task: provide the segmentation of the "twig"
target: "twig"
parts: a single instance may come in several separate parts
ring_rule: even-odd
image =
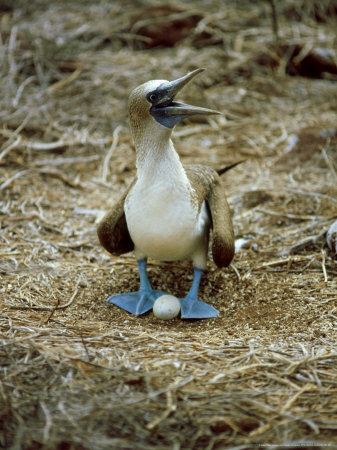
[[[56,309],[57,310],[65,309],[68,307],[72,304],[74,300],[78,293],[78,291],[79,281],[78,281],[75,288],[74,292],[72,295],[70,299],[67,303],[63,305],[58,305],[57,303],[56,307],[44,306],[26,306],[14,305],[5,303],[5,306],[9,307],[13,309],[24,310],[47,311],[52,311],[52,314],[48,317],[47,321],[48,321]]]
[[[240,279],[241,281],[241,276],[236,266],[232,263],[230,265],[231,269],[232,268],[236,275],[239,281]]]
[[[176,411],[177,407],[177,405],[173,404],[172,399],[172,394],[171,390],[166,392],[167,402],[167,406],[165,410],[160,416],[156,418],[146,425],[147,430],[151,430],[157,426],[169,416],[172,412]]]
[[[15,141],[10,144],[1,152],[0,157],[0,161],[13,149],[17,147],[20,143],[22,139],[20,135]]]
[[[41,150],[53,150],[61,147],[70,146],[76,143],[76,142],[69,140],[60,139],[57,141],[48,143],[42,142],[38,142],[26,141],[23,143],[26,147],[30,149]]]
[[[44,413],[46,418],[46,422],[45,426],[43,430],[43,442],[46,443],[48,442],[50,433],[50,430],[52,426],[52,418],[50,413],[47,407],[43,401],[40,401],[40,404],[42,409]]]
[[[20,98],[25,87],[36,78],[34,74],[33,76],[28,77],[19,87],[17,90],[17,92],[14,99],[13,99],[12,103],[15,108],[18,106]]]
[[[31,118],[33,114],[33,112],[31,111],[29,111],[26,116],[24,120],[22,122],[15,130],[12,134],[12,136],[15,136],[19,134],[27,124]]]
[[[295,189],[287,188],[283,189],[287,192],[290,192],[301,195],[318,197],[327,199],[329,200],[337,203],[337,199],[334,198],[328,195],[315,192],[312,192]]]
[[[15,45],[18,31],[18,27],[17,26],[13,26],[10,34],[8,50],[9,71],[9,72],[11,76],[11,81],[13,85],[13,87],[15,86],[15,82],[14,81],[16,73],[15,52]]]
[[[290,214],[262,209],[256,209],[256,211],[262,213],[267,214],[273,216],[284,217],[289,219],[298,220],[315,220],[322,219],[325,217],[324,216],[300,215]]]
[[[81,331],[80,330],[80,335],[81,341],[83,346],[88,359],[89,364],[91,361],[91,357],[90,355],[86,344]]]
[[[313,390],[314,388],[314,386],[308,383],[309,384],[305,384],[302,388],[301,387],[295,395],[291,397],[283,407],[282,410],[284,412],[292,406],[294,402],[298,399],[298,397],[302,395],[304,392]]]
[[[74,181],[72,180],[68,177],[62,172],[56,169],[40,168],[42,169],[26,169],[22,171],[17,172],[17,173],[0,185],[0,190],[2,190],[6,188],[14,181],[24,175],[30,172],[41,173],[39,174],[50,175],[59,178],[66,184],[72,187],[74,187],[79,188],[77,187],[83,188],[83,186],[80,182]]]
[[[117,146],[118,142],[119,133],[122,127],[120,125],[115,128],[115,129],[113,133],[113,140],[110,148],[104,160],[102,170],[102,176],[101,178],[104,183],[106,183],[107,179],[109,162]]]
[[[157,390],[149,393],[146,395],[146,399],[153,399],[163,394],[173,390],[177,390],[193,381],[196,378],[192,375],[190,375],[190,376],[186,378],[181,380],[177,380],[166,387]],[[143,401],[145,401],[143,397],[139,398],[132,399],[134,398],[132,398],[123,402],[123,405],[134,405]]]
[[[322,268],[324,276],[324,282],[327,283],[328,281],[327,271],[326,268],[325,264],[326,260],[326,254],[323,248],[322,251]]]
[[[55,312],[58,307],[59,307],[60,301],[60,297],[58,297],[55,307],[54,307],[48,317],[45,321],[45,323],[48,323],[51,318]]]
[[[101,158],[100,157],[99,155],[90,155],[92,156],[84,157],[61,157],[53,159],[46,159],[34,161],[32,164],[34,166],[55,166],[81,163],[85,163],[95,161]]]
[[[313,257],[315,255],[304,255],[302,256],[296,256],[298,257],[291,256],[287,258],[283,259],[276,260],[268,262],[266,262],[260,265],[255,267],[254,270],[258,270],[264,268],[272,266],[275,266],[287,264],[295,262],[301,262]]]
[[[10,151],[18,146],[22,141],[22,137],[18,135],[18,137],[15,141],[10,144],[1,152],[0,157],[0,162]],[[17,128],[14,132],[9,135],[9,139],[14,139],[21,131],[26,125],[30,119],[31,117],[31,113],[28,113],[24,120],[22,122]],[[8,133],[4,132],[8,130],[1,130],[5,136]]]
[[[317,243],[319,239],[323,238],[326,233],[326,230],[325,230],[317,235],[311,236],[304,239],[298,243],[294,245],[290,248],[289,253],[291,254],[295,253],[300,250],[306,248],[307,245]]]
[[[82,188],[83,188],[83,186],[80,182],[72,180],[68,177],[62,172],[56,169],[55,169],[42,168],[37,170],[38,173],[46,175],[50,175],[54,177],[56,177],[60,179],[67,185],[71,187]]]
[[[332,161],[330,159],[327,153],[325,148],[322,148],[322,154],[329,169],[335,181],[335,184],[337,181],[337,174]]]
[[[273,0],[268,0],[269,3],[271,7],[272,17],[272,27],[274,36],[276,43],[279,41],[279,32],[278,19],[275,1]]]
[[[70,84],[81,74],[82,68],[83,67],[78,67],[77,69],[64,79],[60,80],[49,87],[48,90],[49,93],[55,93],[56,91],[61,89],[66,86]]]
[[[32,171],[30,170],[32,169],[26,169],[18,172],[14,175],[8,179],[3,183],[0,186],[0,190],[2,190],[6,188],[14,181],[24,175]]]

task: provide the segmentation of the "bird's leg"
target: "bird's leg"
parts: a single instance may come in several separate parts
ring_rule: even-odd
[[[217,317],[219,313],[218,310],[204,302],[198,300],[198,296],[199,286],[201,278],[203,271],[195,267],[194,270],[194,277],[192,285],[187,295],[184,299],[180,299],[181,307],[181,317],[184,319],[200,319]]]
[[[127,311],[135,315],[140,315],[145,313],[152,309],[154,301],[158,298],[166,293],[158,290],[153,290],[150,283],[148,278],[146,269],[147,265],[147,261],[145,258],[137,261],[140,275],[140,287],[139,291],[129,293],[121,294],[117,294],[112,296],[108,298],[107,302],[114,304]]]

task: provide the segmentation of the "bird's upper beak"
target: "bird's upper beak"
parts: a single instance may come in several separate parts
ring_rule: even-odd
[[[187,117],[194,115],[202,115],[221,114],[220,112],[206,108],[175,102],[174,99],[178,92],[198,74],[204,71],[206,69],[199,68],[182,77],[170,82],[165,82],[160,85],[153,94],[154,94],[154,100],[152,101],[150,95],[149,100],[152,104],[150,111],[151,115],[160,123],[168,128],[172,128],[178,122]]]

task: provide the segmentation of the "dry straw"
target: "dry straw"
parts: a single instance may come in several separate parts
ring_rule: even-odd
[[[38,0],[29,3],[20,0],[1,4],[0,161],[0,300],[0,448],[135,449],[185,449],[252,448],[259,445],[288,448],[337,445],[336,257],[326,245],[326,232],[337,217],[336,53],[336,1],[181,1],[168,6],[156,1],[47,2]],[[96,221],[135,176],[135,155],[128,130],[126,109],[127,95],[134,86],[153,78],[173,79],[201,66],[208,69],[184,93],[185,101],[224,111],[221,117],[182,124],[173,135],[183,163],[203,163],[219,168],[241,159],[247,160],[225,175],[239,247],[232,266],[221,272],[211,262],[201,284],[201,296],[220,309],[220,318],[198,322],[160,321],[151,314],[137,318],[105,303],[109,295],[138,288],[137,266],[132,254],[113,259],[100,248],[95,234]],[[149,263],[149,275],[154,286],[176,295],[189,289],[192,269],[188,263]]]

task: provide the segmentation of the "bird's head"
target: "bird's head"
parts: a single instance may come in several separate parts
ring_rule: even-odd
[[[135,88],[130,95],[128,107],[131,128],[139,128],[141,122],[155,122],[166,129],[171,131],[174,126],[180,121],[190,116],[197,115],[203,115],[220,114],[219,112],[209,109],[180,103],[175,101],[175,97],[182,89],[187,84],[198,74],[206,69],[197,69],[184,76],[173,81],[161,80],[151,80]]]

